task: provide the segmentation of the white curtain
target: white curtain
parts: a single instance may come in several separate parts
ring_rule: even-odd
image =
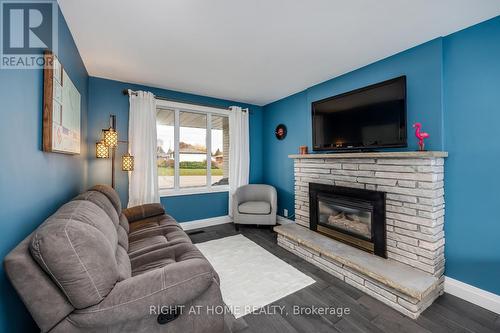
[[[229,215],[232,216],[233,211],[232,196],[239,187],[249,183],[249,165],[250,161],[249,146],[249,117],[248,110],[244,110],[240,107],[232,106],[229,118],[229,133],[230,137],[229,154],[229,185],[230,189],[229,196],[229,202],[228,207]]]
[[[156,161],[157,145],[156,116],[156,101],[154,96],[151,92],[137,91],[137,95],[129,93],[130,110],[129,113],[129,130],[128,137],[130,154],[134,157],[134,171],[129,173],[129,198],[128,207],[150,203],[160,203],[158,187],[157,165]]]

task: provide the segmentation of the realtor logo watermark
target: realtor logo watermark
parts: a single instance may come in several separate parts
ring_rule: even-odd
[[[14,1],[0,0],[0,16],[1,22],[0,26],[1,32],[0,55],[1,59],[0,66],[1,69],[39,69],[45,66],[43,54],[43,50],[50,50],[57,55],[58,33],[58,6],[56,1]]]

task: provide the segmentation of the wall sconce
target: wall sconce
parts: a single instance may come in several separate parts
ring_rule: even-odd
[[[128,141],[120,141],[118,137],[118,133],[116,130],[116,115],[110,115],[110,128],[102,130],[102,139],[96,143],[96,158],[110,158],[110,148],[111,150],[111,173],[112,177],[111,182],[111,186],[115,189],[115,160],[116,150],[119,143],[123,143],[128,144]],[[134,157],[127,152],[126,154],[122,156],[122,171],[133,171],[134,167]]]
[[[122,171],[133,171],[134,169],[134,157],[128,153],[122,156]]]

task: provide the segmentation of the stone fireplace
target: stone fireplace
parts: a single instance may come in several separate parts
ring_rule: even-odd
[[[279,245],[410,317],[415,318],[443,292],[444,252],[444,162],[447,152],[385,152],[381,153],[351,153],[291,155],[294,160],[295,190],[295,224],[276,227]]]
[[[381,257],[386,258],[385,201],[385,193],[371,190],[314,183],[309,183],[310,230],[316,231],[327,236]]]

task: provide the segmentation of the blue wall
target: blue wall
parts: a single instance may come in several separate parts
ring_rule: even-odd
[[[82,97],[82,154],[74,156],[42,152],[42,120],[43,74],[42,70],[0,70],[0,92],[1,114],[0,131],[2,139],[0,146],[0,260],[23,239],[58,208],[62,204],[85,188],[86,184],[86,130],[88,86],[88,75],[63,17],[59,13],[59,58]],[[0,332],[22,332],[37,331],[37,327],[7,279],[2,265],[0,269]]]
[[[161,202],[166,208],[168,213],[174,217],[180,222],[186,222],[213,217],[223,216],[228,215],[228,192],[200,194],[182,196],[162,197]]]
[[[312,145],[310,106],[313,101],[361,87],[401,75],[407,75],[408,93],[408,125],[418,120],[424,124],[425,131],[432,135],[426,143],[429,150],[448,150],[450,155],[446,162],[446,225],[446,275],[500,295],[500,243],[497,238],[500,233],[500,221],[494,209],[500,204],[499,196],[500,178],[497,174],[500,166],[500,147],[497,128],[500,121],[500,16],[493,19],[454,34],[434,40],[315,86],[265,106],[263,120],[264,145],[265,149],[263,153],[264,181],[277,187],[279,194],[279,214],[286,207],[292,215],[294,211],[294,197],[293,162],[287,158],[287,154],[296,153],[299,145]],[[288,137],[282,141],[276,140],[272,134],[275,126],[284,122],[288,127]],[[409,150],[416,150],[417,143],[409,127]]]
[[[150,91],[159,96],[196,103],[202,103],[224,107],[235,105],[250,108],[250,135],[252,139],[250,143],[250,182],[259,183],[263,181],[262,172],[262,108],[258,106],[184,93],[110,80],[92,77],[89,81],[88,143],[90,148],[88,153],[89,163],[88,182],[89,186],[101,183],[109,184],[111,179],[110,170],[110,160],[95,159],[95,143],[100,136],[100,131],[109,125],[109,114],[115,114],[117,118],[117,123],[120,139],[127,140],[128,129],[129,98],[122,94],[123,89],[142,90]],[[213,217],[227,215],[227,193],[213,193],[174,197],[164,197],[160,200],[165,206],[168,212],[180,222]],[[128,201],[128,174],[117,169],[116,174],[116,187],[124,204]],[[126,145],[121,145],[117,155],[118,157],[125,153]]]
[[[500,17],[446,37],[444,41],[444,66],[445,150],[450,151],[445,166],[446,220],[445,228],[446,238],[446,275],[500,295],[500,218],[497,210],[500,206],[500,139],[499,135],[500,113]]]
[[[298,147],[307,144],[310,148],[312,140],[308,134],[310,132],[311,122],[309,108],[307,104],[307,91],[303,91],[271,104],[264,107],[263,137],[265,150],[263,152],[264,178],[264,183],[272,185],[277,188],[278,196],[278,214],[282,215],[285,208],[289,210],[289,216],[294,215],[294,184],[293,161],[287,156],[298,152]],[[277,140],[274,134],[275,127],[280,123],[284,123],[287,127],[287,137],[283,140]]]
[[[312,146],[311,102],[402,75],[407,75],[408,141],[409,145],[408,150],[414,150],[418,147],[412,132],[411,124],[418,121],[423,123],[426,131],[430,133],[431,137],[426,143],[429,150],[442,150],[443,146],[442,99],[441,89],[442,83],[442,39],[437,39],[432,41],[320,84],[288,97],[265,106],[263,122],[264,144],[265,149],[263,153],[264,169],[264,182],[275,186],[278,190],[279,204],[279,214],[283,215],[283,209],[288,209],[290,215],[294,215],[294,194],[293,161],[286,156],[290,154],[298,153],[298,146],[308,144],[310,151]],[[275,126],[280,123],[286,124],[288,129],[288,136],[282,141],[278,141],[273,134]]]

